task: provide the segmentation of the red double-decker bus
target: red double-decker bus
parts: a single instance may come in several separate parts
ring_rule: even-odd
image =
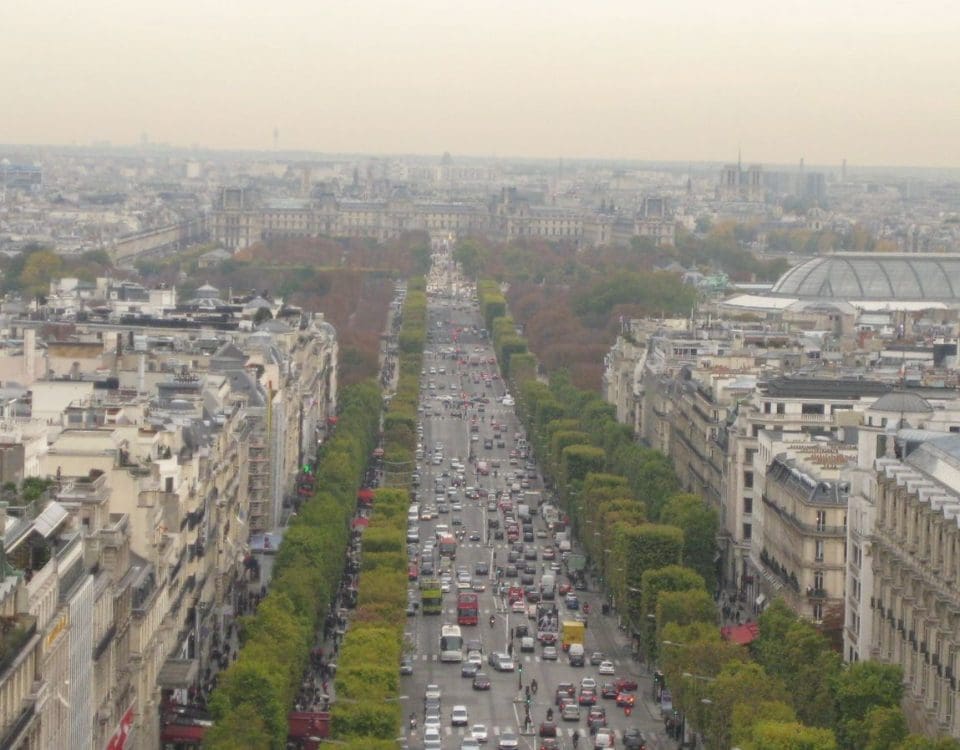
[[[457,604],[457,621],[459,625],[477,625],[479,621],[479,599],[476,593],[463,592],[458,595]]]

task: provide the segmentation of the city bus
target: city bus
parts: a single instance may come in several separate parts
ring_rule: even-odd
[[[479,620],[479,599],[476,593],[463,592],[458,595],[457,606],[457,619],[458,625],[473,626],[477,625]]]
[[[440,643],[440,662],[461,662],[463,658],[463,641],[460,625],[444,625],[441,630]]]

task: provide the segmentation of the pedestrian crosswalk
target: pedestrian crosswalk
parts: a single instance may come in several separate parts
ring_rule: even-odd
[[[455,736],[460,737],[471,736],[472,732],[470,727],[461,727],[444,726],[441,731],[447,736]],[[498,726],[488,727],[488,736],[499,736],[504,733],[509,732],[515,734],[520,734],[522,729],[514,726],[506,725],[508,726]],[[556,726],[557,735],[571,737],[576,730],[583,734],[583,729],[578,725],[571,726]],[[622,740],[622,730],[612,730],[614,736],[615,742]],[[533,724],[530,731],[538,733],[539,724]],[[409,733],[413,736],[417,734],[419,730],[415,730]]]
[[[524,654],[518,657],[515,656],[514,661],[522,660],[525,663],[541,663],[544,661],[539,655],[531,654]],[[418,656],[423,661],[431,661],[436,662],[439,660],[437,654],[429,654],[425,653]],[[607,659],[617,666],[628,664],[626,660],[615,659]]]

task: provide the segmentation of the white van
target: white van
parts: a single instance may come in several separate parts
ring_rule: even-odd
[[[408,513],[408,523],[418,522],[420,517],[420,505],[415,503],[409,506]]]

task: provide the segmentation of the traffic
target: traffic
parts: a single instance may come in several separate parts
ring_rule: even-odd
[[[552,502],[515,412],[515,400],[500,375],[492,346],[481,320],[472,287],[460,278],[451,262],[441,258],[428,280],[428,337],[421,380],[413,502],[408,516],[409,571],[407,653],[400,667],[405,702],[407,747],[452,750],[482,748],[655,748],[661,718],[640,705],[637,664],[595,584],[591,581],[562,511]]]

